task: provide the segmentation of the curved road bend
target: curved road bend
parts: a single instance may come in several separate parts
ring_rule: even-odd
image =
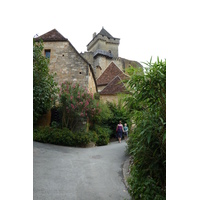
[[[122,166],[127,157],[125,156],[125,152],[127,144],[123,140],[122,143],[113,142],[106,146],[103,146],[91,148],[80,148],[60,146],[35,142],[33,142],[33,199],[36,200],[125,200],[123,199],[130,200],[131,199],[125,186],[123,181]]]

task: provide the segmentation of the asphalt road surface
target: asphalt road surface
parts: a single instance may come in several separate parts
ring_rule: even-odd
[[[130,196],[125,186],[123,181],[122,166],[127,157],[126,158],[125,152],[127,144],[123,140],[122,143],[113,142],[106,146],[95,147],[91,148],[80,148],[60,146],[35,142],[33,144],[33,199],[36,200],[126,200],[131,200]]]

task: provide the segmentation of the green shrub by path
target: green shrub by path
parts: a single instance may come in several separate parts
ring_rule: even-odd
[[[96,142],[97,138],[98,140],[97,134],[93,131],[86,132],[86,131],[73,132],[66,128],[60,129],[61,128],[47,127],[39,127],[33,131],[33,140],[36,141],[44,143],[48,143],[52,144],[68,146],[75,146],[84,147],[91,142]]]
[[[57,84],[54,79],[55,78],[55,74],[51,74],[48,67],[49,63],[49,59],[45,58],[43,54],[43,50],[44,48],[43,43],[42,41],[36,42],[33,39],[33,121],[35,126],[40,116],[47,113],[53,105],[58,93],[59,89],[58,90]]]
[[[130,176],[127,181],[129,185],[129,192],[134,199],[138,199],[145,200],[149,199],[150,200],[164,200],[166,199],[164,195],[163,194],[163,190],[156,182],[151,176],[142,176],[140,172],[139,171],[138,167],[137,167],[133,165],[131,169],[131,173]]]
[[[123,102],[122,97],[123,99],[124,95],[120,95],[119,98],[118,104],[117,104],[114,102],[107,102],[107,105],[110,110],[112,114],[110,118],[111,119],[108,119],[106,123],[110,126],[112,130],[112,134],[111,137],[116,137],[116,130],[117,124],[118,124],[120,120],[124,126],[126,122],[129,128],[131,127],[131,119],[129,115],[129,110],[125,108],[124,104],[123,106]]]
[[[99,125],[95,125],[94,124],[93,129],[97,134],[98,138],[96,142],[96,145],[99,146],[106,145],[108,144],[110,139],[110,135],[112,134],[112,130],[107,127],[102,127]]]
[[[97,146],[101,146],[106,145],[109,143],[109,134],[107,133],[102,133],[98,134],[98,139],[96,143]]]
[[[127,95],[125,103],[126,108],[130,111],[136,126],[133,133],[129,132],[128,151],[133,158],[133,164],[128,182],[130,187],[129,191],[131,195],[135,200],[139,199],[158,200],[162,200],[166,199],[166,61],[159,60],[159,57],[155,63],[147,63],[148,67],[145,74],[134,71],[133,72],[128,83],[128,88],[131,93]]]
[[[95,99],[93,94],[87,89],[89,88],[84,88],[78,83],[74,83],[66,82],[66,81],[62,83],[60,90],[59,99],[62,112],[62,127],[66,127],[73,131],[77,130],[77,127],[79,127],[81,122],[82,127],[83,126],[82,122],[89,121],[101,112],[101,110],[99,106],[98,100]]]

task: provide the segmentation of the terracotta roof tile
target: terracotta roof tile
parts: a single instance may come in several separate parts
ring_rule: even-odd
[[[97,80],[97,84],[98,86],[103,85],[104,85],[108,84],[111,80],[117,76],[118,76],[123,80],[128,78],[129,76],[123,73],[123,71],[121,70],[112,62],[105,70]]]
[[[107,94],[111,95],[112,93],[112,95],[120,93],[124,93],[126,90],[126,89],[123,82],[122,83],[122,79],[118,76],[116,76],[100,93],[100,95],[104,95]]]
[[[46,42],[49,41],[68,41],[68,39],[67,39],[63,36],[55,29],[52,30],[36,38],[35,37],[35,41],[39,41],[41,39]]]

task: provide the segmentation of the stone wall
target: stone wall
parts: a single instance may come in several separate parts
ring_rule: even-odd
[[[106,101],[110,102],[113,102],[118,103],[118,96],[116,95],[100,95],[100,100],[104,101],[102,102],[108,102]]]
[[[58,83],[59,87],[64,81],[75,82],[79,82],[81,86],[89,88],[94,88],[95,86],[94,85],[90,86],[88,85],[91,84],[95,84],[92,80],[93,78],[92,73],[90,73],[89,65],[88,64],[76,51],[71,44],[67,41],[63,42],[44,42],[44,55],[45,53],[45,49],[48,50],[50,49],[50,64],[49,66],[50,72],[55,73],[57,74],[54,80]],[[91,79],[89,84],[89,79],[91,75]]]
[[[142,65],[136,61],[130,60],[124,58],[118,57],[119,58],[115,58],[114,61],[117,66],[120,67],[121,70],[125,72],[125,69],[130,68],[128,67],[133,66],[135,68],[142,67]],[[117,62],[119,65],[119,66],[116,64]]]
[[[85,53],[80,53],[80,55],[84,57],[92,66],[94,61],[93,56],[93,52],[83,52]]]
[[[98,92],[100,92],[107,86],[105,85],[101,86],[98,86]]]
[[[94,94],[95,93],[97,92],[95,83],[94,79],[92,75],[92,72],[88,66],[89,73],[89,77],[88,86],[89,91]]]
[[[111,50],[111,54],[112,53],[114,57],[118,57],[118,53],[119,39],[115,38],[115,39],[105,37],[107,36],[98,35],[88,44],[87,49],[90,52],[94,52],[98,49],[104,50],[107,51]]]
[[[123,58],[115,58],[111,59],[107,58],[104,56],[98,56],[94,61],[94,68],[96,68],[96,78],[98,78],[111,63],[112,62],[121,70],[124,72],[125,72],[125,70],[131,66],[135,67],[135,68],[139,66],[140,67],[142,67],[141,64],[135,61],[128,60]],[[102,68],[97,69],[97,66],[99,66]]]

